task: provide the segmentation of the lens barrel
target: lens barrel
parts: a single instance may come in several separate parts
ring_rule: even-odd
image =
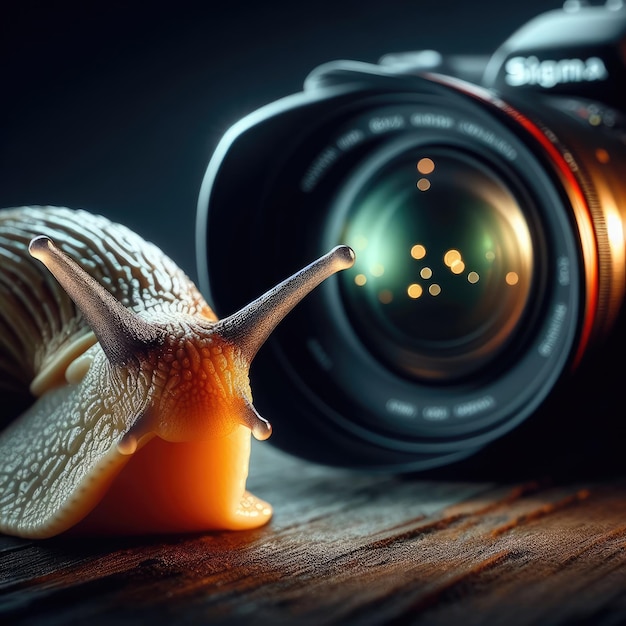
[[[232,312],[299,267],[341,242],[352,246],[357,254],[356,266],[326,282],[291,313],[256,358],[251,373],[256,406],[274,423],[273,442],[286,450],[318,462],[371,469],[422,470],[459,461],[500,438],[538,411],[614,324],[624,295],[623,182],[618,181],[625,150],[618,127],[589,123],[584,108],[592,105],[568,100],[508,104],[469,84],[441,77],[383,77],[374,82],[369,75],[287,99],[244,119],[225,136],[209,166],[198,206],[198,257],[201,286],[221,316]],[[220,265],[234,245],[245,264],[238,275]],[[274,270],[277,249],[289,264]]]

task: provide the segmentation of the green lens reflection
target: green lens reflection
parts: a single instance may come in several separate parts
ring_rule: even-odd
[[[381,166],[356,192],[346,222],[344,240],[357,251],[355,268],[340,277],[348,311],[365,341],[376,354],[411,376],[445,380],[467,375],[482,367],[505,349],[519,324],[528,303],[533,273],[533,252],[530,230],[522,209],[510,187],[495,171],[470,155],[437,147],[423,154],[405,154]]]

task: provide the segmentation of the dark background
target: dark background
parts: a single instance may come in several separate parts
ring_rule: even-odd
[[[561,7],[559,0],[527,0],[520,2],[449,0],[337,0],[333,2],[239,2],[191,4],[88,3],[78,6],[46,2],[3,3],[0,13],[0,206],[54,204],[85,208],[124,223],[164,248],[195,280],[194,228],[198,191],[212,151],[226,129],[245,114],[266,103],[300,90],[305,75],[319,63],[339,58],[375,61],[386,52],[429,48],[452,53],[489,53],[521,24],[541,11]]]

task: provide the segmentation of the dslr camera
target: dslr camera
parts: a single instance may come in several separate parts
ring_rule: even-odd
[[[523,26],[489,57],[445,56],[431,50],[388,55],[376,63],[337,60],[318,67],[305,80],[303,91],[263,107],[236,123],[222,138],[209,164],[199,199],[197,241],[200,286],[221,316],[233,312],[282,278],[342,242],[356,251],[355,266],[325,282],[290,314],[256,358],[251,371],[256,407],[274,423],[273,442],[287,451],[316,462],[347,467],[400,472],[485,470],[491,475],[519,467],[597,467],[622,457],[618,431],[624,417],[621,360],[625,324],[621,312],[626,286],[626,160],[625,91],[626,9],[618,2],[599,6],[571,5],[542,14]]]

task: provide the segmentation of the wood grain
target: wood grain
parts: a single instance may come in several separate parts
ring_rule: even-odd
[[[275,517],[269,526],[252,532],[110,539],[65,537],[35,542],[0,536],[0,624],[32,625],[105,624],[304,624],[408,624],[519,625],[592,623],[597,625],[626,623],[626,479],[554,484],[544,481],[499,485],[480,482],[459,483],[358,474],[313,465],[290,457],[264,444],[255,446],[249,488],[275,505]]]

